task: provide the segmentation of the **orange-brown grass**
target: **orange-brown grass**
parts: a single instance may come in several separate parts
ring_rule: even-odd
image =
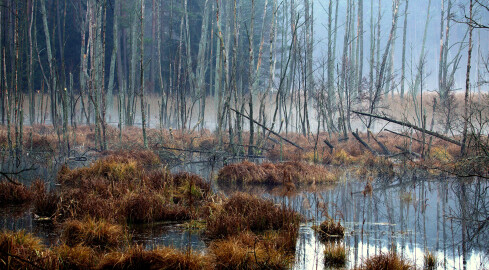
[[[280,248],[277,248],[274,243],[275,236],[266,235],[260,237],[248,231],[225,239],[212,242],[210,248],[210,252],[213,257],[215,269],[288,269],[293,259],[293,255],[286,251]]]
[[[210,184],[197,175],[185,173],[170,174],[167,169],[144,169],[140,162],[149,158],[133,159],[131,152],[114,154],[93,163],[89,167],[70,170],[65,165],[58,174],[58,180],[62,185],[58,209],[57,218],[62,219],[70,218],[75,219],[81,219],[88,216],[110,220],[115,222],[144,223],[159,221],[179,221],[188,220],[193,214],[198,215],[198,209],[208,198],[211,191]]]
[[[225,238],[225,237],[239,234],[242,230],[248,230],[256,233],[271,230],[288,232],[291,241],[283,244],[289,246],[291,242],[295,243],[298,231],[300,218],[299,215],[292,210],[287,208],[274,205],[272,202],[243,193],[236,193],[223,203],[222,207],[218,209],[207,218],[206,235],[211,238]]]
[[[97,252],[93,249],[87,246],[77,245],[73,247],[64,244],[59,246],[55,247],[53,251],[55,252],[58,258],[59,262],[59,269],[64,269],[68,270],[71,269],[75,270],[92,269],[97,265],[98,256]]]
[[[113,270],[124,269],[152,269],[185,270],[210,269],[209,260],[206,256],[192,252],[183,252],[170,248],[158,248],[154,250],[147,250],[140,246],[135,246],[130,248],[125,252],[115,252],[104,255],[96,269],[109,269]]]
[[[2,181],[0,184],[0,206],[8,204],[23,204],[31,201],[33,197],[32,192],[22,184],[16,184],[6,181]]]
[[[426,251],[425,255],[424,253],[424,257],[423,261],[424,261],[423,269],[428,270],[433,270],[437,268],[437,260],[436,255],[429,251]]]
[[[347,261],[347,252],[345,247],[344,244],[337,243],[333,242],[328,242],[325,244],[324,257],[324,262],[325,266],[330,267],[341,267],[345,265]]]
[[[61,237],[65,244],[70,247],[74,247],[80,245],[87,246],[99,250],[109,250],[118,248],[122,246],[126,240],[124,229],[120,225],[112,224],[106,221],[100,220],[99,221],[89,218],[82,221],[78,220],[69,220],[62,224],[63,231]]]
[[[268,163],[258,164],[247,161],[242,162],[225,166],[219,171],[217,180],[221,183],[254,184],[260,184],[277,185],[290,183],[301,184],[328,183],[335,182],[337,178],[336,174],[319,165],[311,165],[304,162],[296,161],[292,161],[274,164],[272,163]]]
[[[33,213],[39,216],[44,217],[53,217],[57,210],[57,205],[59,198],[57,194],[53,191],[47,192],[45,185],[45,182],[39,179],[32,184],[31,189],[34,195],[34,206]]]
[[[120,155],[111,155],[99,160],[98,160],[88,167],[79,168],[72,170],[64,165],[58,173],[58,182],[63,185],[67,185],[76,186],[80,185],[80,181],[88,179],[100,177],[112,182],[129,182],[132,180],[141,180],[142,166],[135,159]]]
[[[324,241],[331,239],[338,238],[342,238],[344,235],[344,231],[345,231],[344,227],[339,223],[341,222],[335,222],[332,218],[328,218],[320,224],[318,228],[316,228],[317,231],[321,240]]]
[[[11,232],[13,231],[2,231],[0,234],[0,269],[57,269],[57,259],[50,250],[47,250],[39,238],[36,237],[23,231]]]
[[[411,263],[403,259],[395,253],[381,253],[381,254],[370,257],[363,261],[359,269],[368,270],[388,269],[391,270],[410,270],[415,268]]]
[[[156,193],[144,192],[134,192],[130,193],[127,193],[122,200],[121,205],[121,211],[123,215],[129,223],[146,223],[158,221],[179,221],[188,220],[191,216],[189,211],[186,207],[166,201],[164,197]]]

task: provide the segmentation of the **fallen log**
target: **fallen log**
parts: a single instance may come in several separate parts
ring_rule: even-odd
[[[376,138],[370,130],[368,130],[368,134],[369,132],[370,134],[373,139],[381,148],[384,154],[388,156],[391,155],[390,151],[388,149],[383,143],[376,139]]]
[[[394,134],[397,135],[408,138],[408,139],[412,139],[412,140],[420,143],[424,143],[422,141],[415,138],[412,138],[412,137],[405,134],[400,133],[393,131],[392,131],[388,129],[383,129],[386,131]]]
[[[304,149],[295,143],[291,141],[277,133],[271,130],[262,124],[253,119],[250,119],[250,117],[246,115],[245,115],[238,111],[232,108],[230,108],[231,110],[244,117],[250,120],[259,126],[270,132],[272,134],[280,138],[290,144],[301,150],[305,150]]]
[[[412,124],[400,121],[390,118],[384,116],[380,116],[372,114],[360,112],[352,110],[352,112],[360,115],[377,118],[383,120],[407,127],[412,128],[421,132],[423,132],[427,134],[441,139],[456,145],[461,146],[462,146],[462,143],[456,140],[450,138],[441,134],[421,128]]]
[[[352,134],[355,138],[356,139],[368,150],[369,150],[372,154],[377,155],[379,154],[364,141],[362,140],[356,132],[352,132]]]
[[[323,140],[326,145],[330,148],[330,153],[332,153],[334,149],[334,146],[326,139]]]
[[[396,146],[396,148],[402,151],[410,154],[418,158],[421,158],[422,156],[421,154],[411,151],[409,151],[409,150],[399,146]]]

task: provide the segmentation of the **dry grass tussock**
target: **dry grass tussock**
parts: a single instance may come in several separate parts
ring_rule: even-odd
[[[34,236],[23,231],[11,232],[13,231],[2,231],[0,234],[0,269],[58,269],[58,263],[57,256],[50,250],[49,250],[42,244],[40,239],[35,237]]]
[[[62,224],[62,232],[61,239],[68,247],[75,247],[80,245],[90,247],[99,250],[109,250],[116,249],[123,246],[126,240],[126,234],[121,225],[113,224],[103,220],[95,220],[87,217],[84,221],[76,220],[71,220],[67,221]]]
[[[121,269],[159,269],[178,270],[211,269],[208,258],[202,254],[191,252],[184,252],[169,248],[159,248],[152,250],[147,250],[140,246],[135,246],[130,248],[125,252],[115,252],[104,255],[96,269],[109,269],[114,270]]]
[[[236,193],[228,199],[209,216],[206,221],[207,224],[205,234],[212,239],[221,238],[238,235],[241,231],[250,231],[254,233],[263,233],[267,231],[274,231],[278,233],[276,239],[276,247],[287,250],[294,250],[298,233],[300,218],[298,214],[292,210],[284,207],[275,205],[270,201],[254,197],[251,195],[243,193]]]
[[[405,260],[395,253],[381,253],[377,255],[370,257],[363,261],[359,269],[366,270],[377,270],[381,269],[398,270],[412,270],[416,268],[409,262]]]
[[[339,221],[337,222],[331,218],[328,218],[320,224],[319,227],[314,227],[314,228],[319,235],[321,241],[326,241],[344,237],[345,231],[344,227],[341,225]]]
[[[248,231],[246,231],[235,236],[229,237],[225,239],[212,242],[210,248],[210,253],[215,263],[214,269],[289,269],[290,265],[294,258],[293,254],[275,246],[276,236],[272,234],[270,235],[258,236]]]
[[[324,262],[325,266],[330,267],[341,267],[345,265],[347,261],[347,251],[344,244],[337,243],[333,241],[334,242],[328,242],[325,244],[324,257]]]
[[[27,203],[31,201],[33,197],[33,193],[30,189],[23,185],[16,184],[6,181],[0,181],[0,206],[4,206],[8,204],[12,205],[15,204],[22,204]]]
[[[132,154],[134,152],[113,154],[97,161],[88,167],[72,169],[65,166],[59,171],[57,179],[61,186],[57,200],[51,201],[51,205],[56,209],[54,215],[57,220],[72,219],[83,219],[86,215],[98,219],[104,219],[120,223],[145,223],[157,221],[178,221],[187,220],[198,213],[200,206],[207,201],[211,191],[210,184],[200,177],[192,174],[171,174],[165,169],[147,169],[142,164],[148,160],[154,160],[152,155]]]
[[[292,161],[274,164],[267,162],[262,164],[258,164],[247,161],[244,162],[228,165],[224,167],[219,171],[217,180],[221,183],[253,184],[284,185],[288,183],[299,184],[332,183],[336,182],[338,177],[337,174],[319,165],[313,165],[298,161]]]

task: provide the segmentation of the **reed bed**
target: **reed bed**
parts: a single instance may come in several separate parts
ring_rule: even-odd
[[[242,162],[225,166],[219,171],[217,179],[219,183],[254,184],[279,185],[285,185],[288,183],[301,184],[332,183],[336,182],[338,177],[337,174],[319,165],[312,165],[304,162],[294,161],[273,164],[268,162],[262,164],[258,164],[247,161]]]
[[[398,270],[411,270],[416,268],[409,262],[400,257],[398,254],[392,252],[390,253],[381,253],[377,255],[370,257],[363,261],[359,269],[366,270],[377,270],[381,269]]]

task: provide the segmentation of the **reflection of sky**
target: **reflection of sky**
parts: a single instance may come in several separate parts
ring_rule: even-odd
[[[310,227],[311,223],[301,227],[300,234],[300,239],[297,244],[296,261],[293,269],[324,269],[323,255],[324,246],[315,235],[314,231]],[[381,253],[386,253],[390,251],[387,241],[382,240],[380,244],[374,243],[369,243],[360,241],[355,245],[352,240],[353,236],[348,236],[345,240],[348,253],[348,268],[352,268],[359,265],[366,258]],[[399,253],[412,262],[416,262],[417,267],[422,268],[423,264],[424,249],[417,247],[414,248],[408,244],[402,245],[397,242],[396,248]],[[435,252],[439,265],[438,269],[462,269],[462,257],[458,254],[454,257],[449,254],[445,256],[442,251]],[[478,252],[471,252],[468,257],[467,262],[467,269],[486,269],[489,265],[489,255]],[[444,257],[446,260],[443,268]]]

